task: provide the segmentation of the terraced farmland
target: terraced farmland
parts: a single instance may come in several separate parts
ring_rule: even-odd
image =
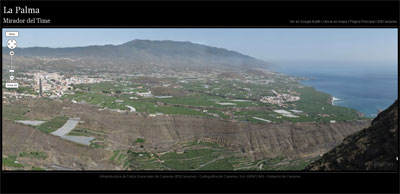
[[[123,169],[128,170],[175,170],[179,171],[196,170],[248,170],[300,170],[316,158],[311,158],[291,159],[283,157],[271,158],[267,158],[254,161],[253,159],[240,155],[235,152],[211,142],[189,142],[182,144],[182,150],[163,153],[135,152],[130,150],[116,150],[110,159],[113,163],[121,165]]]

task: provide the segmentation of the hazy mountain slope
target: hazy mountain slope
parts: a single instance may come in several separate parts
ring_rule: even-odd
[[[398,143],[398,99],[394,104],[384,111],[379,114],[372,122],[371,126],[345,138],[344,142],[332,150],[325,154],[322,158],[306,167],[307,170],[385,170],[394,170],[398,169],[398,161],[395,159],[398,155],[399,144]]]
[[[225,49],[202,45],[189,42],[167,41],[134,40],[120,45],[91,46],[81,47],[59,48],[33,47],[29,48],[15,48],[16,56],[35,57],[58,57],[79,58],[99,60],[114,61],[120,63],[126,62],[132,65],[156,65],[164,67],[174,67],[203,68],[222,68],[229,69],[234,68],[238,69],[261,68],[266,68],[266,62],[236,52]],[[2,54],[8,55],[9,49],[4,46]]]

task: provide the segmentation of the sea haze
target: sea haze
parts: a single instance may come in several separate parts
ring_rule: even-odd
[[[303,84],[314,87],[318,90],[329,94],[339,99],[333,103],[334,105],[347,107],[355,109],[362,113],[367,117],[376,117],[378,112],[387,108],[398,98],[398,77],[397,64],[383,63],[368,64],[352,63],[339,63],[335,64],[329,63],[283,63],[274,67],[275,71],[287,74],[293,76],[304,77],[309,79],[300,82]]]

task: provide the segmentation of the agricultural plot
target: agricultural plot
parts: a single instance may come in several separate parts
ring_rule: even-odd
[[[119,83],[115,81],[91,84],[80,84],[75,87],[80,89],[73,94],[64,95],[63,98],[67,98],[73,100],[78,103],[87,103],[96,105],[102,108],[121,111],[131,112],[131,111],[148,114],[172,114],[196,116],[227,119],[233,119],[255,123],[266,123],[266,121],[277,122],[328,122],[332,120],[341,121],[359,119],[357,112],[349,108],[330,105],[330,95],[317,91],[311,87],[300,87],[296,81],[282,78],[278,78],[275,81],[262,84],[235,80],[194,81],[182,84],[182,88],[188,91],[187,95],[179,96],[169,96],[168,98],[156,97],[146,97],[136,95],[141,92],[147,92],[152,88],[151,84]],[[274,95],[273,90],[279,93],[284,93],[290,90],[299,95],[300,100],[293,102],[287,102],[285,108],[274,104],[262,103],[257,100],[262,96],[267,96]],[[280,114],[271,110],[289,111],[293,116],[287,116],[287,114]],[[267,107],[266,110],[262,108],[257,110],[256,107]],[[299,112],[290,112],[290,110],[302,110]]]
[[[47,154],[43,152],[21,152],[20,154],[19,152],[19,157],[25,157],[39,159],[43,159],[43,160],[47,158]]]
[[[256,106],[260,105],[256,102],[248,101],[232,101],[235,99],[230,99],[217,96],[205,95],[193,95],[191,96],[177,97],[162,99],[158,99],[156,100],[165,103],[172,104],[185,105],[203,107],[216,107],[220,108],[239,107],[245,107]]]
[[[93,136],[94,134],[87,129],[83,128],[79,128],[77,127],[75,128],[70,132],[66,135],[73,136]]]
[[[133,152],[134,151],[115,150],[113,155],[110,159],[113,163],[121,165],[123,169],[130,170],[191,170],[195,171],[220,170],[300,170],[317,158],[301,158],[291,159],[283,157],[271,158],[267,158],[255,161],[250,158],[247,158],[217,144],[212,142],[188,142],[183,144],[182,145],[182,151],[172,151],[165,153]]]
[[[64,116],[57,116],[55,117],[49,121],[46,122],[37,127],[39,130],[45,133],[51,133],[55,131],[61,127],[66,123],[69,118]]]
[[[24,165],[17,162],[17,156],[12,155],[5,157],[3,155],[2,162],[2,163],[4,166],[11,167],[18,169],[23,169],[24,167]]]
[[[24,164],[19,162],[19,159],[28,158],[34,159],[43,160],[47,159],[47,154],[43,152],[22,152],[17,155],[19,156],[14,155],[10,155],[6,156],[3,155],[2,160],[2,165],[7,168],[5,169],[22,170],[32,170],[41,171],[46,170],[46,169],[35,166],[27,165],[29,164]]]
[[[292,104],[289,108],[294,108],[306,112],[309,116],[311,118],[315,121],[324,121],[326,122],[330,120],[335,120],[340,121],[360,119],[357,113],[354,109],[344,107],[336,106],[330,104],[330,100],[331,96],[328,94],[318,91],[311,87],[305,87],[301,88],[294,89],[300,93],[301,100]]]
[[[283,171],[292,170],[302,170],[309,164],[314,161],[318,159],[320,157],[313,157],[299,158],[291,159],[283,157],[278,157],[274,158],[266,159],[259,161],[255,162],[256,164],[256,168],[258,168],[258,170],[279,170]]]

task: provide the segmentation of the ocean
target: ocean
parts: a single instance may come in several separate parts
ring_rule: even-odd
[[[307,80],[300,82],[304,85],[311,86],[318,90],[329,94],[334,97],[334,105],[352,108],[364,114],[365,117],[375,118],[379,111],[381,111],[393,104],[398,97],[398,77],[397,64],[348,64],[311,63],[298,64],[294,63],[285,63],[273,67],[274,71],[283,73],[288,75],[307,78]]]

